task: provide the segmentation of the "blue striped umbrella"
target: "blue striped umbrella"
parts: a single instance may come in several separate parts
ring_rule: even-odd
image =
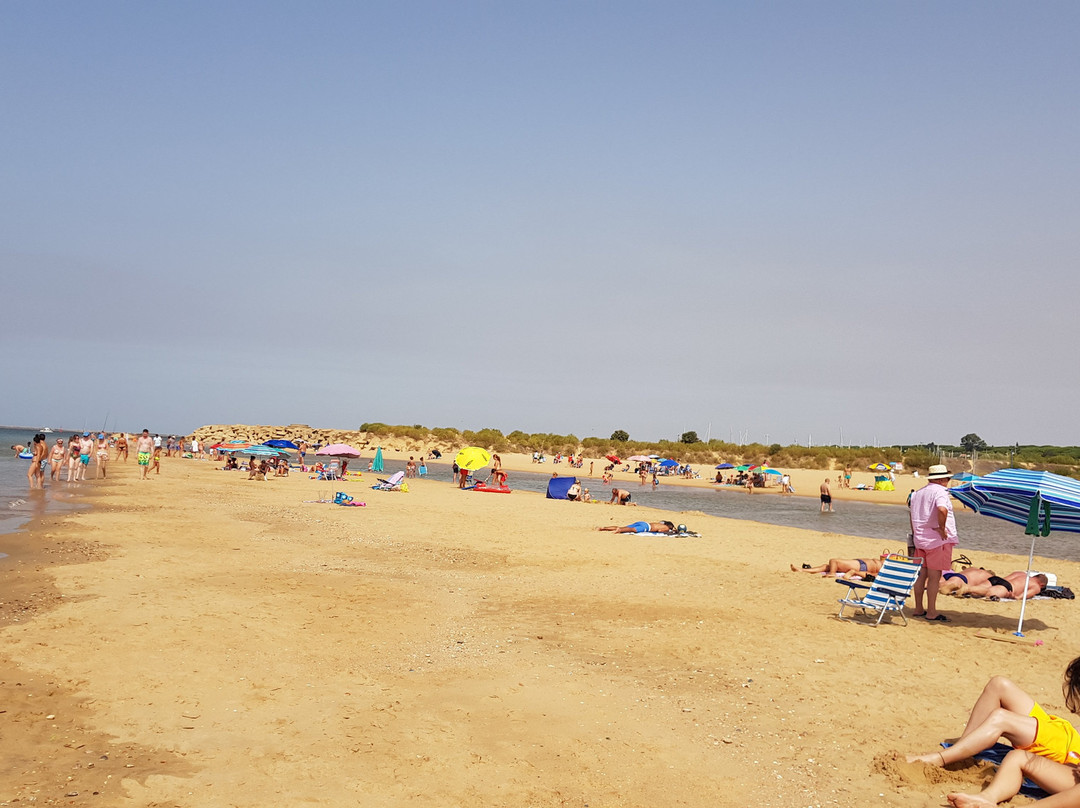
[[[287,452],[285,450],[264,445],[253,445],[246,447],[235,447],[237,448],[224,447],[219,451],[226,452],[233,452],[246,455],[265,457],[277,456],[278,457],[288,457]]]
[[[979,513],[1026,526],[1025,532],[1033,537],[1027,566],[1030,574],[1036,536],[1047,536],[1051,531],[1080,532],[1080,481],[1049,472],[1007,468],[976,478],[948,490],[951,495]],[[1017,633],[1021,637],[1026,601],[1026,586]]]

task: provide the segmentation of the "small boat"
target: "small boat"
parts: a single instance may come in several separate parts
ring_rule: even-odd
[[[50,428],[46,427],[39,429],[40,433],[47,434],[51,434],[55,431]]]

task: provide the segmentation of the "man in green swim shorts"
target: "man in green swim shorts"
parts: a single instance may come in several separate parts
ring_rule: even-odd
[[[148,429],[144,429],[136,441],[137,461],[140,468],[140,479],[147,480],[151,454],[153,447],[153,440],[149,434]]]

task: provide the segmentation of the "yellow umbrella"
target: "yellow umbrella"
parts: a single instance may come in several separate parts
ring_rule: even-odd
[[[487,451],[479,447],[466,447],[458,452],[456,458],[456,462],[459,467],[472,471],[482,468],[488,464],[491,460],[491,454]]]

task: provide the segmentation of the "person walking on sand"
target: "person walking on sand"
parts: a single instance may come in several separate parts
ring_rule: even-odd
[[[96,451],[95,478],[107,478],[106,469],[107,463],[109,459],[109,451],[108,442],[103,432],[97,435]]]
[[[953,474],[945,466],[940,464],[930,466],[927,484],[912,495],[909,511],[912,537],[915,548],[915,555],[923,561],[914,589],[915,609],[913,616],[940,622],[949,622],[948,618],[937,611],[937,599],[943,573],[952,569],[952,550],[958,542],[955,520],[951,499],[946,487]]]
[[[959,739],[949,747],[927,754],[907,756],[907,762],[920,762],[943,767],[972,756],[991,747],[1003,736],[1014,748],[1028,751],[1074,767],[1080,764],[1080,733],[1065,719],[1049,714],[1014,682],[1002,676],[995,676],[990,679],[972,708],[967,724]],[[1075,714],[1080,708],[1080,656],[1069,663],[1064,673],[1062,688],[1066,708]]]
[[[80,453],[79,457],[78,480],[85,481],[86,477],[86,473],[90,462],[90,457],[94,450],[94,442],[91,440],[89,431],[84,431],[79,443]]]
[[[820,500],[821,504],[820,509],[821,513],[829,512],[833,512],[831,493],[829,479],[830,478],[826,477],[820,487]]]
[[[148,474],[152,452],[154,447],[153,440],[150,436],[148,430],[144,429],[136,441],[137,462],[140,468],[140,479],[144,480],[148,478]]]
[[[49,455],[49,459],[51,470],[50,478],[54,481],[59,481],[61,470],[67,458],[67,454],[64,448],[64,442],[62,438],[57,438]]]
[[[121,432],[118,437],[116,443],[116,460],[122,460],[126,462],[128,458],[128,441],[126,433]]]
[[[72,434],[68,442],[68,475],[67,482],[77,481],[78,477],[78,470],[80,459],[80,442],[77,434]]]

